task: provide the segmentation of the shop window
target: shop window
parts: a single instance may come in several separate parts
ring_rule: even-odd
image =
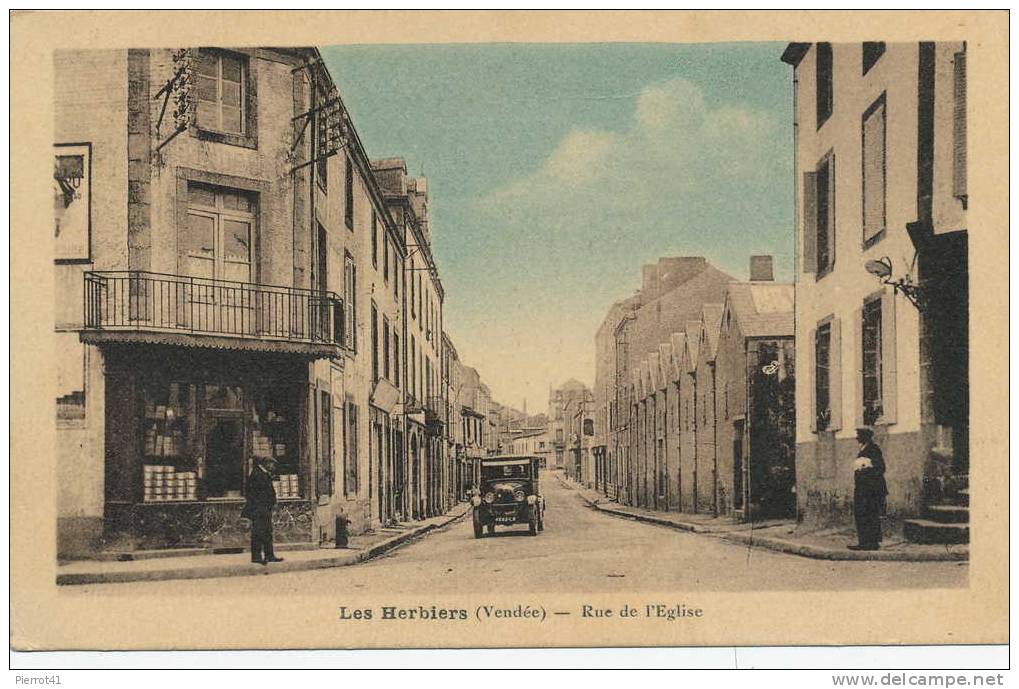
[[[833,111],[833,55],[831,43],[818,43],[816,54],[816,127],[819,129],[831,115]]]
[[[862,388],[863,420],[864,424],[871,425],[879,421],[883,414],[882,395],[882,302],[879,297],[865,302],[862,314]]]
[[[250,192],[190,182],[188,186],[187,222],[180,230],[178,242],[181,267],[186,275],[194,277],[250,282],[252,277],[253,241],[255,230],[257,195]]]
[[[863,237],[864,246],[869,246],[882,237],[885,230],[886,200],[886,115],[885,96],[883,95],[864,113],[862,127],[862,203]]]
[[[298,424],[297,403],[292,388],[273,386],[260,389],[253,395],[250,423],[251,457],[269,457],[275,461],[275,487],[278,499],[290,499],[302,497],[299,482],[299,459],[297,438]],[[246,473],[251,471],[254,462],[248,461]]]
[[[146,386],[143,391],[142,446],[143,478],[143,501],[156,502],[180,500],[195,500],[198,496],[198,475],[193,444],[197,422],[197,399],[196,386],[176,382],[167,384]]]
[[[862,73],[866,74],[884,53],[886,47],[885,42],[863,42],[862,47]]]

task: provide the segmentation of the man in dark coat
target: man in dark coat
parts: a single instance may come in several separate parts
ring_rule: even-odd
[[[256,458],[254,467],[248,477],[247,490],[247,501],[241,515],[251,520],[251,562],[265,565],[269,562],[281,562],[283,558],[276,557],[273,551],[272,517],[273,507],[276,503],[276,495],[272,481],[272,459]]]
[[[885,477],[885,464],[880,447],[874,441],[871,428],[862,427],[857,429],[857,437],[860,447],[854,465],[854,512],[859,544],[847,546],[853,550],[877,550],[882,539],[880,519],[884,512],[887,493]]]

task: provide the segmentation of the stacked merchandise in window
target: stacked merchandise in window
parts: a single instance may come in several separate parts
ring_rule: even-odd
[[[253,457],[270,458],[275,459],[280,466],[286,466],[287,446],[284,435],[286,426],[286,419],[280,414],[271,410],[265,413],[263,420],[256,410],[252,416],[256,426],[252,431],[251,450]],[[275,478],[273,483],[278,499],[290,499],[300,497],[298,475],[294,473],[282,473]]]
[[[179,471],[173,465],[144,465],[144,502],[189,501],[197,500],[197,476],[195,471]]]

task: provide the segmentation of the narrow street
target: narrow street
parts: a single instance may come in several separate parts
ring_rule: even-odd
[[[836,562],[816,560],[737,545],[706,536],[630,521],[602,514],[588,508],[577,493],[563,487],[552,473],[544,472],[541,488],[547,499],[546,531],[530,538],[525,526],[499,529],[495,536],[474,540],[468,518],[372,561],[354,566],[275,575],[198,580],[69,587],[65,595],[90,595],[101,589],[103,595],[124,596],[179,593],[191,595],[254,594],[327,594],[353,590],[366,592],[459,594],[492,591],[534,593],[593,591],[609,593],[658,590],[695,591],[833,590],[965,587],[968,570],[966,562]]]

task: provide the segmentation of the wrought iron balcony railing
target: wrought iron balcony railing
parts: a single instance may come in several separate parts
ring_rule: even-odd
[[[430,422],[437,421],[446,422],[446,409],[445,398],[441,396],[437,396],[433,395],[426,398],[424,406],[426,421]]]
[[[84,276],[84,340],[91,335],[142,332],[239,338],[247,341],[318,346],[317,353],[328,354],[330,348],[345,348],[347,335],[343,301],[335,293],[298,288],[209,279],[139,271],[87,271]]]

